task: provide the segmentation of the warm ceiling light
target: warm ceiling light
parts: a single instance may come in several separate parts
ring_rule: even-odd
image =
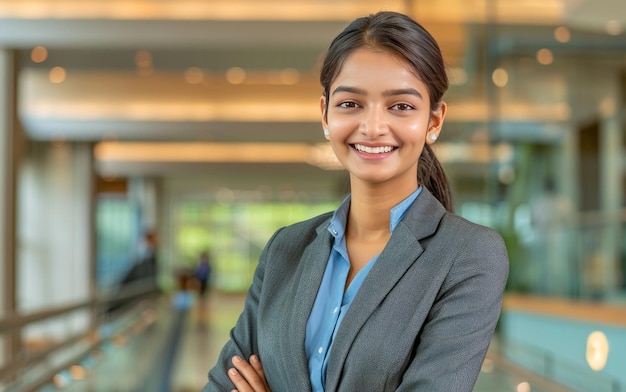
[[[49,73],[49,78],[50,82],[55,83],[62,83],[66,78],[66,72],[64,68],[62,67],[57,66],[52,68]]]
[[[544,48],[542,49],[541,49],[537,52],[536,57],[538,62],[543,65],[547,65],[552,64],[553,60],[553,55],[551,50]]]
[[[190,67],[185,71],[184,76],[186,82],[190,84],[198,84],[202,82],[204,77],[204,73],[203,72],[200,68],[196,67]]]
[[[564,26],[560,26],[555,29],[554,34],[555,39],[559,42],[564,43],[569,42],[571,38],[571,34],[570,30],[566,27]]]
[[[200,163],[300,163],[313,165],[328,170],[335,170],[341,167],[329,144],[325,143],[313,146],[302,143],[208,143],[196,142],[192,143],[180,142],[176,143],[154,142],[99,142],[94,149],[94,155],[98,161],[147,162],[177,162]]]
[[[607,21],[605,27],[606,31],[609,35],[616,36],[620,35],[623,31],[623,27],[621,23],[619,21],[615,20],[609,20],[611,21]]]
[[[45,61],[46,60],[48,56],[48,52],[46,48],[42,46],[37,46],[32,49],[31,54],[31,60],[36,63],[41,63]]]
[[[288,85],[292,85],[296,84],[299,80],[300,76],[299,72],[295,69],[291,68],[285,68],[287,69],[283,69],[280,73],[280,79],[282,83],[283,84]]]
[[[152,60],[152,55],[149,51],[145,50],[141,50],[136,53],[135,58],[135,62],[136,66],[140,68],[144,68],[151,67],[153,59]]]
[[[229,83],[234,84],[241,84],[245,81],[246,77],[246,71],[239,67],[233,67],[229,69],[228,69],[226,73],[226,78]]]
[[[354,0],[334,1],[331,8],[324,2],[272,0],[216,0],[208,1],[186,0],[134,0],[114,1],[92,0],[1,0],[0,16],[34,19],[45,19],[50,18],[73,19],[170,20],[281,20],[317,20],[321,21],[332,20],[344,21],[360,15],[369,13],[380,6],[380,0]],[[399,5],[387,4],[388,9],[407,13],[407,6],[401,1]]]
[[[492,80],[495,85],[499,87],[505,87],[508,83],[508,75],[507,71],[502,68],[498,68],[493,71],[492,76]]]

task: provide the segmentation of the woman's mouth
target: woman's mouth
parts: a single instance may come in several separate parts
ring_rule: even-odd
[[[385,154],[391,152],[396,149],[398,148],[394,146],[374,146],[376,147],[362,145],[360,144],[351,144],[351,147],[360,152],[370,154]]]

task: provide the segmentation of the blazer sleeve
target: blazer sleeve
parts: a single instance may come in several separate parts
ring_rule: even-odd
[[[252,284],[248,291],[243,310],[235,326],[230,333],[230,338],[221,351],[216,364],[208,373],[208,382],[202,390],[202,392],[233,391],[234,387],[227,374],[227,370],[233,366],[231,360],[234,355],[238,355],[244,358],[248,358],[254,353],[258,353],[257,330],[257,321],[259,302],[261,297],[269,250],[272,243],[280,231],[279,229],[268,242],[261,254],[258,265],[255,271]]]
[[[404,373],[397,391],[460,392],[471,392],[474,386],[500,315],[503,293],[509,270],[508,256],[501,236],[490,229],[484,228],[465,236],[464,243],[447,244],[456,251],[456,259],[453,263],[427,319],[416,344],[416,352]]]

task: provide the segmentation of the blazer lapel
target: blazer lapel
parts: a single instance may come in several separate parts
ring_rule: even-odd
[[[308,363],[305,351],[305,345],[306,325],[325,271],[332,245],[331,236],[327,230],[328,220],[317,228],[317,237],[303,252],[299,265],[299,281],[294,287],[290,324],[290,334],[284,338],[290,340],[289,347],[298,347],[302,349],[296,354],[298,358],[297,363],[292,364],[292,380],[297,380],[302,386],[301,391],[311,390]]]
[[[409,268],[415,263],[424,250],[419,241],[435,232],[438,224],[445,212],[445,208],[424,188],[403,219],[393,232],[387,245],[364,281],[358,293],[350,306],[334,339],[330,355],[326,381],[326,390],[331,391],[337,390],[345,360],[356,336],[363,325]]]

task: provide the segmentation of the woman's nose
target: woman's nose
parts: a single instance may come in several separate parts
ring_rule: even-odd
[[[385,120],[384,112],[380,109],[370,108],[364,113],[364,117],[361,122],[360,131],[371,138],[375,138],[382,135],[386,133],[388,129],[388,125]]]

